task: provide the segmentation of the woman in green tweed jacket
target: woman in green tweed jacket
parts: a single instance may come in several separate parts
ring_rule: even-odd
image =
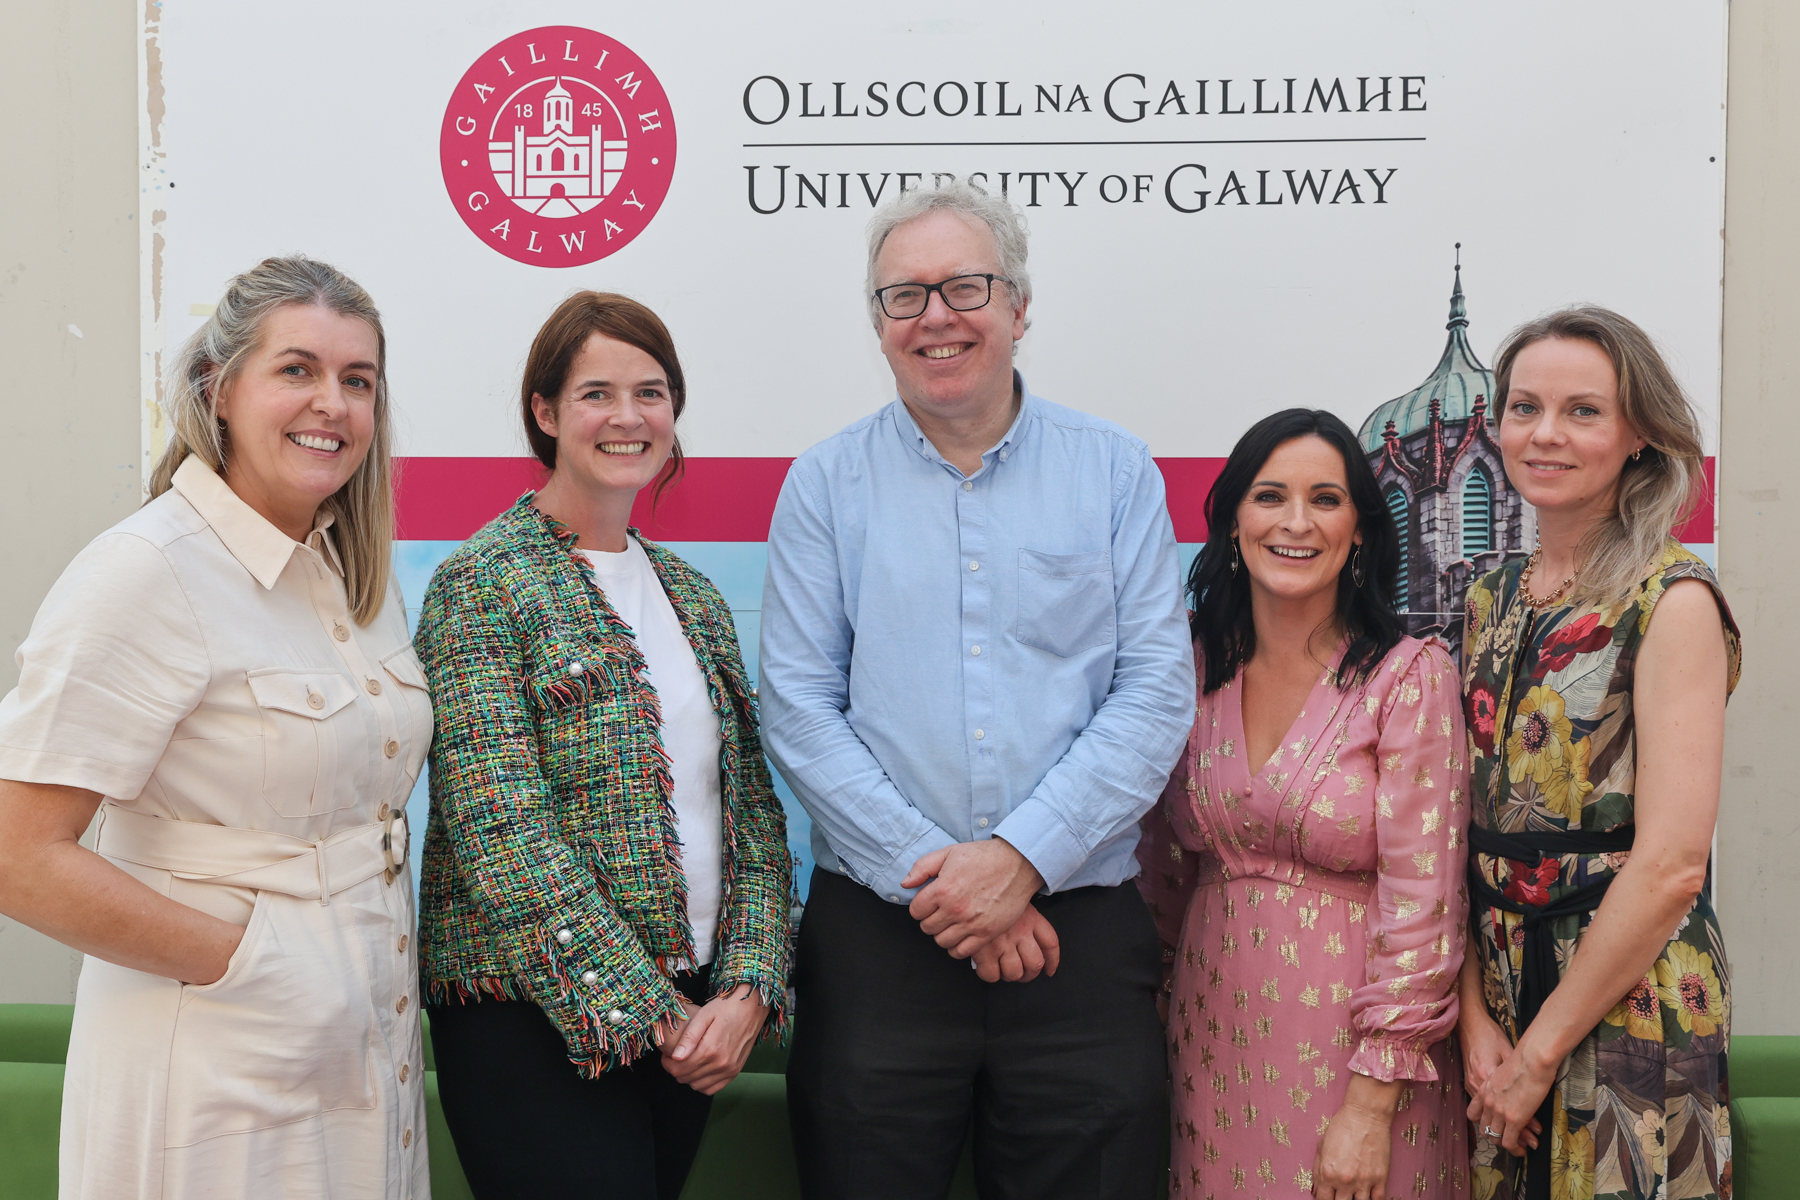
[[[537,335],[525,368],[521,410],[529,443],[552,476],[470,539],[440,567],[426,595],[415,642],[432,685],[436,715],[422,889],[420,953],[444,1110],[469,1182],[480,1198],[584,1194],[666,1200],[677,1198],[698,1146],[712,1095],[737,1075],[757,1038],[785,1034],[792,868],[783,819],[761,750],[755,706],[728,608],[706,577],[627,526],[636,493],[680,465],[674,426],[686,400],[680,365],[664,324],[644,306],[620,296],[583,291],[561,305]]]

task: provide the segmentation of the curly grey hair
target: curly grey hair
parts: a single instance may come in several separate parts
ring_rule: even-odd
[[[1028,268],[1028,234],[1022,214],[1010,203],[963,180],[949,179],[931,190],[917,189],[900,195],[875,214],[868,228],[868,252],[866,290],[872,324],[879,333],[883,314],[875,295],[878,257],[889,235],[903,224],[941,209],[984,224],[994,237],[997,249],[999,274],[1009,280],[1015,308],[1032,300],[1032,289]]]

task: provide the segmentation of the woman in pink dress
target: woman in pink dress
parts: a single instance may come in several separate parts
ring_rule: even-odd
[[[1167,1014],[1174,1117],[1170,1196],[1195,1200],[1289,1197],[1346,1200],[1467,1195],[1468,1157],[1460,1067],[1447,1039],[1458,1020],[1457,978],[1464,950],[1467,768],[1458,674],[1441,643],[1404,636],[1390,599],[1400,560],[1396,531],[1354,435],[1335,415],[1295,408],[1259,421],[1239,442],[1208,498],[1209,539],[1188,580],[1198,604],[1192,623],[1200,686],[1191,744],[1145,824],[1141,885],[1160,926],[1171,971]]]

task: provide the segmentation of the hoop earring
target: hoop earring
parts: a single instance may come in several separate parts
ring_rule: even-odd
[[[1637,461],[1641,459],[1642,449],[1641,447],[1632,453],[1631,457],[1633,461]]]
[[[1364,587],[1365,575],[1361,560],[1362,545],[1358,544],[1351,563],[1351,573],[1354,585],[1358,588]]]
[[[1234,537],[1231,542],[1231,549],[1230,570],[1234,577],[1237,575],[1239,568],[1239,558],[1237,541]]]

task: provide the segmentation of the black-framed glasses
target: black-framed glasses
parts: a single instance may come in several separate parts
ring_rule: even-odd
[[[1010,279],[990,273],[957,276],[932,284],[908,282],[888,286],[877,290],[874,294],[884,313],[891,319],[910,319],[922,315],[928,305],[931,292],[938,292],[947,307],[955,311],[969,311],[981,308],[990,302],[993,282],[1011,284]]]

